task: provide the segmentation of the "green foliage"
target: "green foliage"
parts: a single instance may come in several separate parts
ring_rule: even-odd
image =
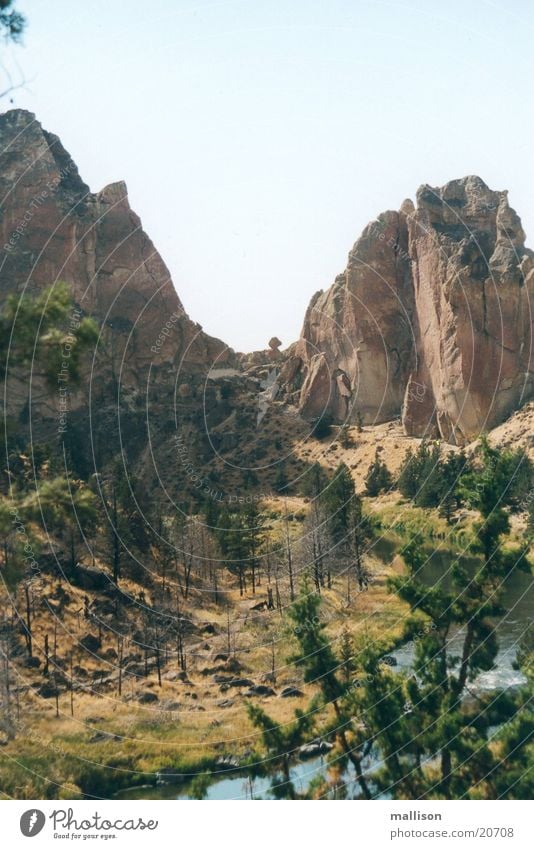
[[[406,453],[400,468],[397,482],[397,486],[402,495],[411,500],[415,498],[418,488],[418,467],[411,447]]]
[[[348,528],[352,502],[355,498],[355,486],[349,468],[343,463],[339,463],[329,484],[322,494],[321,501],[324,507],[332,539],[335,544],[342,543],[346,537]]]
[[[53,533],[58,533],[64,530],[65,525],[77,525],[81,528],[89,528],[96,520],[98,513],[98,503],[92,491],[80,481],[68,479],[64,477],[59,477],[49,480],[45,480],[30,494],[25,498],[21,505],[21,512],[31,520],[42,520],[47,530]]]
[[[381,493],[389,490],[392,485],[392,476],[383,460],[381,458],[378,449],[377,449],[373,463],[369,467],[365,480],[365,491],[367,496],[376,497]]]
[[[213,781],[212,775],[209,773],[200,773],[193,778],[190,783],[188,789],[188,796],[190,799],[201,800],[205,799],[207,795],[210,786]]]
[[[462,476],[462,486],[464,498],[469,505],[479,510],[486,517],[495,509],[510,506],[514,509],[522,504],[531,492],[533,480],[533,471],[531,461],[523,450],[503,450],[491,446],[486,438],[482,437],[476,463]]]
[[[534,535],[534,490],[531,490],[527,499],[527,525],[528,531],[530,536]]]
[[[325,626],[319,617],[321,601],[319,596],[312,592],[309,583],[306,579],[303,584],[299,595],[289,610],[289,617],[294,626],[294,632],[297,638],[299,649],[289,660],[304,671],[304,682],[319,682],[324,699],[326,703],[339,699],[343,692],[343,687],[336,674],[340,664],[325,633]]]
[[[287,494],[288,490],[288,479],[286,471],[284,465],[280,464],[277,471],[274,484],[274,488],[277,493]]]
[[[509,530],[509,517],[502,505],[508,498],[510,457],[483,443],[476,465],[462,476],[462,495],[481,513],[470,548],[473,556],[469,567],[460,559],[453,564],[447,581],[429,585],[420,577],[427,558],[424,535],[415,536],[402,550],[408,573],[391,577],[389,587],[409,608],[403,633],[396,645],[413,641],[414,660],[411,673],[397,672],[384,663],[384,654],[395,648],[388,640],[360,643],[355,651],[348,631],[341,634],[339,657],[333,649],[320,616],[321,597],[310,592],[307,582],[289,612],[299,650],[289,660],[303,670],[305,682],[318,686],[321,698],[318,709],[333,708],[335,718],[323,730],[336,734],[343,754],[341,760],[352,760],[363,797],[370,798],[370,787],[361,767],[361,752],[372,743],[380,751],[381,765],[372,775],[376,792],[401,799],[472,798],[522,798],[527,792],[533,762],[531,690],[534,651],[532,633],[527,634],[517,655],[530,684],[515,694],[492,695],[476,709],[466,698],[470,685],[480,673],[493,668],[499,648],[494,622],[504,614],[501,598],[503,580],[513,569],[529,567],[524,549],[504,546]],[[438,463],[452,484],[462,470],[462,458]],[[344,469],[340,467],[335,489],[344,504],[351,489]],[[494,739],[492,727],[506,723]],[[355,727],[355,717],[365,722]]]
[[[11,41],[15,43],[19,43],[26,26],[26,19],[23,14],[13,8],[14,0],[0,0],[0,36],[6,41]]]
[[[259,511],[256,502],[237,510],[230,510],[225,506],[219,514],[216,535],[217,542],[228,567],[232,571],[237,570],[239,577],[241,595],[245,589],[245,576],[247,567],[250,571],[253,593],[256,585],[256,572],[259,563],[261,547],[265,532],[264,528],[266,517]]]
[[[276,798],[296,799],[295,789],[291,780],[289,767],[290,759],[295,753],[298,747],[308,739],[313,726],[314,719],[311,710],[305,713],[296,709],[294,720],[289,723],[279,724],[274,720],[260,707],[251,703],[247,703],[247,711],[249,718],[254,726],[261,731],[262,743],[269,754],[269,758],[275,769],[281,769],[283,781],[275,777],[272,783],[272,791]]]
[[[394,676],[396,688],[406,699],[407,708],[397,712],[395,720],[384,734],[382,708],[391,714],[393,706],[387,693],[378,713],[375,704],[383,683],[377,692],[377,677],[373,677],[361,700],[370,726],[375,729],[386,764],[379,779],[383,788],[395,784],[399,793],[414,797],[460,798],[473,792],[473,787],[494,772],[504,776],[511,764],[499,761],[489,744],[489,726],[496,718],[483,713],[474,721],[463,701],[468,684],[481,673],[493,667],[498,650],[494,621],[503,611],[500,600],[502,582],[512,569],[527,565],[524,551],[504,549],[503,540],[509,531],[509,519],[502,507],[509,468],[509,458],[483,441],[478,465],[463,476],[463,495],[481,514],[472,548],[478,559],[474,575],[459,561],[454,564],[447,589],[440,583],[430,587],[419,578],[426,559],[422,538],[414,538],[402,551],[410,574],[390,579],[390,588],[409,605],[411,612],[406,622],[404,640],[414,640],[414,677]],[[434,778],[423,770],[421,764],[428,758],[439,758],[440,775]],[[462,633],[461,651],[457,657],[451,650],[451,636]],[[492,781],[486,783],[485,792],[491,796],[496,791]],[[524,738],[518,744],[523,754],[528,739]],[[394,748],[389,739],[392,727],[395,731]]]
[[[361,591],[367,586],[367,577],[363,559],[367,544],[373,535],[373,528],[371,523],[363,513],[361,499],[355,490],[355,486],[349,469],[344,463],[340,463],[328,485],[319,494],[312,513],[315,523],[314,534],[326,535],[327,539],[326,545],[320,544],[321,552],[321,563],[326,559],[344,563],[349,574],[354,573]],[[316,550],[311,560],[317,563]],[[317,545],[321,541],[316,539]]]
[[[302,494],[310,498],[316,498],[322,494],[328,485],[329,479],[327,474],[319,463],[315,461],[306,471],[302,481]]]
[[[340,426],[338,436],[338,441],[342,448],[347,448],[351,446],[352,440],[348,424],[344,424]]]
[[[0,315],[0,378],[4,379],[8,367],[32,367],[33,371],[42,373],[50,385],[57,385],[58,374],[66,368],[70,382],[75,383],[80,379],[80,363],[83,352],[98,339],[97,328],[93,320],[72,312],[72,303],[68,288],[65,283],[58,283],[36,296],[10,295]]]
[[[1,571],[2,579],[8,588],[13,590],[23,578],[31,576],[32,570],[37,562],[40,547],[39,542],[32,528],[23,518],[20,511],[20,499],[13,490],[9,497],[0,496],[0,555],[2,560]]]
[[[325,414],[314,422],[312,426],[311,435],[317,439],[322,440],[331,434],[332,426],[332,420],[330,416]]]
[[[92,491],[81,481],[60,476],[52,479],[46,479],[38,483],[35,487],[22,501],[20,507],[21,515],[29,520],[39,523],[48,534],[60,536],[68,543],[70,554],[70,568],[75,569],[78,543],[85,540],[87,534],[94,530],[98,516],[98,503]]]
[[[442,514],[450,522],[452,512],[462,504],[462,477],[470,472],[471,464],[462,452],[457,453],[451,452],[443,459],[439,443],[429,443],[423,440],[415,453],[409,448],[399,470],[397,486],[401,493],[420,507],[439,507]]]

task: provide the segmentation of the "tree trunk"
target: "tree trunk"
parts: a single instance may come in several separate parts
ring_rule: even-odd
[[[354,752],[347,739],[345,731],[340,724],[345,721],[338,704],[334,699],[333,705],[336,716],[340,723],[337,731],[337,735],[340,741],[343,750],[355,768],[357,779],[363,794],[364,798],[368,800],[372,799],[372,795],[369,788],[361,767],[361,760],[358,753]]]
[[[26,639],[28,655],[31,659],[32,656],[32,651],[33,647],[32,638],[31,605],[29,586],[26,582],[24,585],[24,590],[26,610]]]

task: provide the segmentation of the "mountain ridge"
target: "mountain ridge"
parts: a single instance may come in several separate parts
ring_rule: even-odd
[[[453,444],[466,444],[502,422],[534,395],[534,378],[531,301],[534,294],[534,254],[527,247],[519,216],[508,204],[507,191],[493,191],[475,174],[434,188],[424,183],[417,191],[416,204],[406,199],[398,211],[384,211],[367,225],[349,253],[347,266],[330,288],[314,293],[305,316],[301,337],[284,352],[274,349],[237,356],[225,343],[208,335],[186,314],[166,266],[128,202],[126,183],[117,181],[92,194],[58,137],[44,129],[31,112],[16,109],[0,115],[0,243],[4,249],[0,272],[0,297],[24,291],[36,292],[60,279],[69,285],[75,306],[100,324],[99,363],[90,380],[146,394],[146,403],[160,417],[162,398],[175,398],[193,414],[205,408],[207,376],[214,367],[241,368],[252,399],[259,388],[249,375],[251,365],[279,370],[280,397],[296,408],[306,421],[326,417],[336,422],[373,424],[401,418],[407,436],[439,437]],[[9,403],[13,414],[20,415],[28,401],[15,376]],[[70,398],[71,410],[87,410],[89,399],[73,387]],[[221,403],[216,389],[208,404]],[[49,417],[48,406],[33,411]]]

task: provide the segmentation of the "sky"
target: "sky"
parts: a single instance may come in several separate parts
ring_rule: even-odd
[[[534,78],[534,5],[528,0],[426,0],[382,2],[375,0],[231,0],[222,3],[193,0],[91,0],[19,0],[17,5],[29,18],[23,45],[6,61],[19,64],[28,84],[13,94],[14,106],[33,110],[45,128],[59,135],[93,191],[122,178],[127,183],[130,202],[168,266],[186,311],[208,331],[242,352],[263,348],[274,334],[286,345],[298,338],[307,304],[315,291],[327,288],[345,267],[347,254],[367,222],[386,209],[395,209],[424,182],[436,186],[468,174],[479,174],[492,189],[509,189],[509,200],[522,217],[528,244],[534,244],[534,110],[532,85]]]

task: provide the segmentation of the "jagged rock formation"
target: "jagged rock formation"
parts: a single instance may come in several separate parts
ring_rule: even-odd
[[[532,304],[534,292],[534,255],[525,246],[525,237],[519,217],[509,205],[506,192],[491,191],[480,178],[473,176],[451,182],[442,188],[421,187],[417,193],[417,206],[405,200],[399,212],[386,212],[369,224],[349,255],[348,267],[328,291],[316,294],[308,307],[301,338],[292,349],[291,377],[294,387],[301,384],[299,402],[303,415],[311,419],[328,413],[338,420],[354,421],[359,412],[365,423],[383,422],[401,415],[406,433],[417,436],[440,434],[448,442],[462,444],[499,423],[533,394],[534,385]]]
[[[67,283],[74,302],[74,320],[85,314],[94,317],[100,329],[100,338],[87,363],[87,378],[80,387],[69,385],[69,423],[72,434],[78,428],[87,435],[87,415],[93,405],[92,429],[101,431],[99,440],[108,453],[127,450],[118,437],[119,429],[126,441],[138,439],[137,451],[142,450],[143,439],[135,435],[144,433],[151,416],[159,434],[173,417],[173,405],[187,411],[213,401],[202,392],[206,374],[212,366],[235,365],[235,354],[223,343],[205,334],[200,326],[189,319],[172,284],[169,272],[129,205],[125,183],[116,182],[96,194],[91,193],[59,139],[43,129],[32,113],[16,109],[0,115],[0,188],[1,206],[0,229],[0,304],[10,293],[36,293],[60,280]],[[58,417],[58,393],[38,392],[38,379],[32,376],[31,401],[27,374],[22,377],[14,370],[7,377],[8,416],[14,421],[31,421],[38,432],[49,424],[52,433]],[[113,428],[117,437],[112,450],[110,443]]]
[[[255,404],[265,376],[253,370],[276,362],[280,397],[297,398],[301,414],[310,420],[327,414],[339,421],[385,422],[401,416],[407,434],[418,436],[438,434],[457,445],[498,424],[533,394],[532,297],[534,293],[534,261],[516,213],[509,207],[506,192],[493,192],[477,176],[454,181],[439,190],[424,186],[417,192],[417,206],[406,200],[398,212],[386,212],[368,225],[350,253],[347,268],[328,291],[317,293],[310,302],[300,341],[281,355],[277,337],[270,339],[268,351],[237,356],[221,342],[210,337],[186,315],[163,262],[129,205],[124,183],[115,183],[96,194],[91,193],[58,138],[45,131],[30,112],[14,110],[0,116],[0,250],[0,303],[10,292],[36,292],[60,279],[69,284],[77,314],[96,317],[101,334],[82,389],[70,386],[70,404],[82,432],[92,403],[100,422],[102,450],[113,453],[109,436],[113,415],[117,433],[127,434],[138,453],[146,448],[152,418],[156,423],[150,439],[163,442],[177,426],[188,422],[190,439],[203,442],[201,464],[215,447],[207,430],[219,432],[233,412],[218,383],[208,377],[213,370],[230,369]],[[20,422],[31,420],[41,427],[58,417],[57,398],[32,390],[30,405],[28,381],[13,373],[8,374],[8,415]],[[70,429],[74,435],[77,422],[71,416]]]
[[[68,284],[76,305],[85,313],[97,318],[103,329],[103,337],[113,333],[114,356],[122,367],[122,380],[136,379],[150,366],[181,367],[203,369],[217,361],[232,359],[224,344],[208,336],[188,318],[174,288],[167,268],[143,229],[139,217],[130,209],[125,182],[110,184],[97,194],[92,194],[79,175],[78,169],[58,138],[43,129],[33,114],[16,108],[0,116],[0,176],[1,208],[0,235],[3,259],[0,269],[0,293],[2,297],[11,292],[34,291],[62,280]]]

